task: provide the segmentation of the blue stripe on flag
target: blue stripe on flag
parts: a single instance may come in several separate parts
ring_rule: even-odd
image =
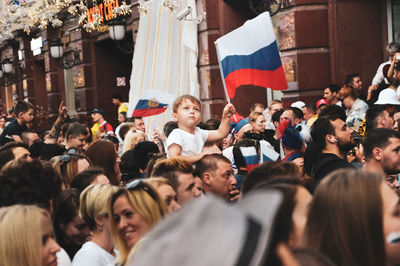
[[[159,108],[168,106],[168,104],[159,103],[152,101],[151,101],[147,99],[140,99],[135,108],[135,110],[145,109],[152,108]],[[152,102],[152,104],[149,104],[149,102]]]
[[[264,47],[253,53],[248,55],[238,55],[228,56],[223,59],[221,63],[223,69],[224,79],[231,73],[237,70],[244,69],[249,69],[266,70],[273,71],[277,69],[282,65],[277,44],[277,42],[275,41],[268,46]]]
[[[243,154],[243,157],[245,161],[246,165],[252,165],[257,164],[259,163],[259,159],[257,155],[244,156]]]

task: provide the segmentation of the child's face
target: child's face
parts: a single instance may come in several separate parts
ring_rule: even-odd
[[[188,99],[184,99],[177,109],[176,113],[173,114],[173,118],[178,122],[178,125],[192,128],[199,124],[202,118],[201,116],[200,107],[197,103],[194,103]]]
[[[34,111],[33,109],[29,109],[28,111],[24,113],[20,113],[20,117],[24,123],[31,123],[33,121],[34,117]]]

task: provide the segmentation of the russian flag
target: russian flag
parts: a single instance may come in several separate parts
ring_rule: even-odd
[[[253,169],[259,165],[259,158],[255,147],[253,146],[249,147],[240,147],[240,150],[246,164],[246,167],[249,173],[252,169]]]
[[[144,117],[156,115],[165,112],[169,104],[173,102],[174,96],[166,92],[158,90],[145,90],[141,98],[138,102],[131,116],[139,116]]]
[[[220,65],[221,74],[225,82],[228,98],[232,98],[235,96],[236,88],[242,85],[254,85],[262,87],[270,88],[274,90],[286,90],[288,86],[283,69],[275,36],[270,16],[268,12],[264,12],[255,18],[244,23],[244,25],[216,40],[216,47]]]
[[[260,163],[268,162],[273,161],[277,161],[280,155],[274,149],[270,143],[264,140],[260,140],[262,141],[259,141],[260,149]]]

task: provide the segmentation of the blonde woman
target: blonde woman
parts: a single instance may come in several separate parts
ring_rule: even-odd
[[[55,241],[50,215],[47,211],[36,206],[24,205],[12,205],[14,206],[0,208],[0,265],[5,266],[18,266],[22,265],[37,266],[57,266],[57,261],[56,253],[60,250],[60,246]]]
[[[95,265],[99,266],[113,264],[115,261],[114,245],[112,240],[109,216],[107,207],[111,198],[112,194],[116,192],[118,188],[109,184],[102,184],[100,185],[90,185],[83,191],[80,197],[80,205],[79,214],[88,226],[92,234],[92,239],[84,244],[74,257],[72,263],[73,266],[86,265]]]
[[[70,188],[70,184],[75,176],[80,173],[92,166],[92,164],[87,156],[82,154],[67,154],[69,153],[63,155],[54,157],[49,161],[53,168],[60,174],[62,181],[62,189],[66,189]]]
[[[139,244],[139,242],[151,228],[163,218],[167,212],[167,209],[163,201],[155,189],[151,185],[147,184],[141,180],[136,180],[127,184],[125,187],[120,189],[112,196],[109,207],[109,213],[112,235],[115,242],[116,248],[119,252],[117,263],[124,266],[131,252],[133,254]]]
[[[177,201],[177,195],[176,193],[169,182],[168,179],[161,177],[151,177],[153,178],[144,179],[143,181],[150,184],[151,185],[157,189],[157,191],[160,195],[167,207],[169,213],[171,213],[180,209],[180,206]]]
[[[130,130],[129,130],[125,137],[123,145],[123,153],[124,153],[129,150],[134,148],[136,144],[145,140],[146,140],[146,136],[144,132],[140,130],[132,129]]]

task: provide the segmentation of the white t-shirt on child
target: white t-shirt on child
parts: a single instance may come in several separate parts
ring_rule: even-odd
[[[171,144],[176,144],[181,146],[182,150],[181,155],[186,156],[191,156],[200,154],[202,151],[205,143],[208,137],[209,132],[207,130],[203,130],[197,127],[194,134],[192,134],[180,129],[174,129],[170,134],[167,139],[167,150]]]
[[[116,258],[105,250],[95,243],[90,241],[84,244],[74,257],[72,262],[72,266],[110,266],[115,264]]]

